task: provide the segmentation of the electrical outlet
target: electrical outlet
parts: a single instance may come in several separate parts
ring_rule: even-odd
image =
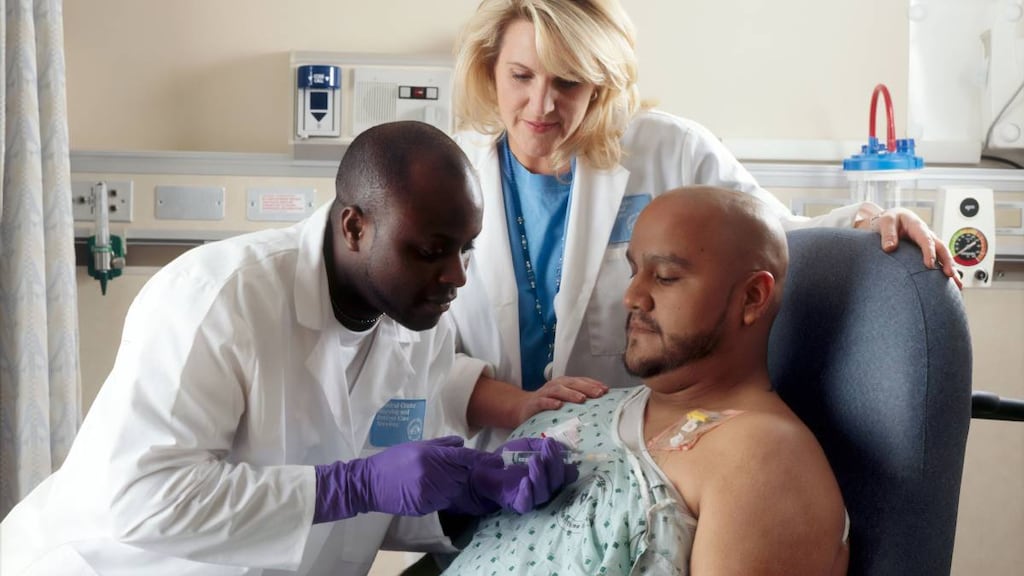
[[[131,222],[133,205],[133,181],[105,181],[107,185],[109,222]],[[93,197],[92,188],[99,181],[72,181],[72,190],[73,218],[76,221],[87,221],[91,222],[95,220],[95,203]]]

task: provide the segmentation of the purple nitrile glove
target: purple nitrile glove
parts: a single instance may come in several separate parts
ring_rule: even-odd
[[[455,435],[430,440],[397,445],[366,458],[316,466],[317,487],[314,523],[334,521],[373,511],[406,516],[419,516],[447,508],[455,498],[466,491],[471,469],[483,459],[494,455],[462,447],[464,441]]]
[[[506,443],[487,458],[480,459],[471,471],[469,478],[469,489],[454,499],[447,511],[469,515],[483,515],[503,508],[523,514],[546,502],[564,485],[574,482],[578,477],[578,468],[572,464],[566,464],[562,457],[563,447],[554,439],[522,438]],[[540,453],[530,458],[526,466],[510,466],[506,468],[500,455],[504,450],[527,451],[536,451]]]

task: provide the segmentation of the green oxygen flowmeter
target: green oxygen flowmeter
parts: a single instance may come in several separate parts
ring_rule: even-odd
[[[100,281],[101,291],[105,296],[108,281],[122,274],[122,270],[125,264],[125,250],[123,239],[110,234],[109,217],[106,207],[108,206],[108,190],[105,182],[100,182],[91,187],[95,209],[95,235],[88,237],[88,244],[90,256],[88,260],[88,275]]]

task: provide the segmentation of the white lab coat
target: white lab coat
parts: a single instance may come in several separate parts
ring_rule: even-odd
[[[625,346],[626,310],[621,302],[631,276],[625,256],[626,242],[609,243],[617,219],[631,216],[619,213],[623,197],[638,195],[656,196],[670,189],[685,185],[706,184],[738,189],[761,198],[777,211],[787,228],[810,226],[850,226],[859,206],[846,206],[814,220],[795,216],[774,196],[757,185],[756,181],[714,136],[699,124],[654,110],[638,114],[623,137],[621,164],[603,171],[578,160],[573,181],[561,287],[554,301],[557,327],[550,378],[566,375],[588,376],[618,388],[640,383],[626,372],[621,359]],[[499,161],[493,137],[466,131],[455,136],[478,171],[484,196],[483,231],[476,241],[469,281],[451,308],[458,331],[458,356],[452,374],[459,389],[466,389],[479,374],[482,360],[492,366],[494,377],[521,385],[517,288],[508,235]]]
[[[307,220],[289,228],[246,235],[194,249],[161,270],[145,286],[129,310],[115,365],[92,407],[64,465],[17,506],[2,523],[2,575],[29,574],[141,574],[166,576],[240,574],[366,574],[379,547],[392,545],[405,549],[453,551],[434,514],[419,518],[398,518],[376,513],[312,527],[316,484],[313,465],[365,456],[380,450],[367,439],[375,414],[391,399],[426,399],[423,438],[465,430],[465,405],[446,409],[446,378],[454,353],[454,335],[448,321],[429,331],[415,333],[384,317],[351,392],[345,369],[355,350],[342,344],[353,336],[332,318],[321,251],[328,205]]]

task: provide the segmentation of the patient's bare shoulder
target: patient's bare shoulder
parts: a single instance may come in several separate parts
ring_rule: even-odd
[[[728,485],[737,485],[736,474],[745,479],[755,468],[762,481],[772,478],[782,479],[795,474],[802,476],[809,474],[827,483],[834,483],[833,476],[821,447],[811,432],[797,417],[787,410],[768,411],[753,410],[743,412],[723,422],[700,438],[688,451],[651,452],[668,478],[678,485],[684,494],[694,491],[690,488],[729,477]]]
[[[748,469],[753,464],[758,464],[762,476],[766,474],[786,476],[796,472],[832,478],[832,473],[822,449],[811,431],[791,412],[748,411],[734,418],[721,427],[717,435],[710,435],[707,439],[708,452],[714,452],[719,463],[714,469],[725,474],[736,472],[735,468]]]
[[[682,494],[689,508],[699,519],[691,569],[702,562],[716,566],[708,573],[717,573],[724,563],[742,573],[752,574],[752,567],[762,565],[783,568],[763,573],[816,573],[817,566],[831,566],[840,545],[845,521],[845,513],[839,488],[824,453],[810,430],[787,409],[762,411],[747,411],[725,422],[706,435],[689,451],[672,453],[658,459],[665,473]]]

